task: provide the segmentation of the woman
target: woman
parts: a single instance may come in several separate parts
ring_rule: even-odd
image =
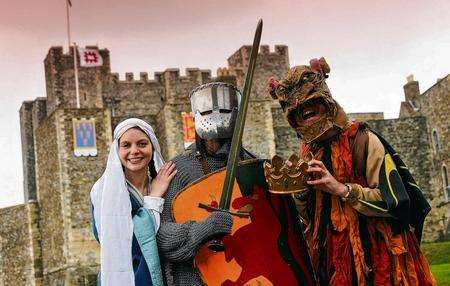
[[[91,199],[93,207],[93,232],[101,247],[101,266],[100,277],[101,285],[107,286],[114,285],[163,285],[155,237],[160,223],[160,216],[164,201],[163,197],[170,182],[176,174],[175,165],[171,162],[165,164],[161,154],[160,147],[152,127],[143,120],[132,118],[120,123],[114,130],[114,136],[109,155],[105,172],[94,185],[91,191]]]

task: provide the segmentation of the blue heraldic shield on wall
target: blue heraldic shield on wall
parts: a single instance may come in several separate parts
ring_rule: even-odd
[[[72,119],[73,123],[74,147],[74,155],[78,157],[83,156],[97,156],[96,134],[95,131],[95,119],[76,119]]]

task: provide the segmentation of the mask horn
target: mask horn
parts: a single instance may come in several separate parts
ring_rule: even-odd
[[[275,91],[279,84],[278,79],[277,81],[274,77],[270,77],[268,80],[268,84],[267,89],[269,93],[273,99],[277,99],[278,98]]]

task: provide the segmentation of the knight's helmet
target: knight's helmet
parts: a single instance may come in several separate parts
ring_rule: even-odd
[[[196,134],[202,139],[232,138],[235,123],[241,98],[241,93],[235,86],[227,83],[219,82],[211,82],[213,83],[204,84],[194,89],[190,94],[191,107],[194,115]]]

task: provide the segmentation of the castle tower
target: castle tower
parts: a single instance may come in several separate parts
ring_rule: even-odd
[[[72,108],[76,108],[76,103],[75,79],[74,72],[74,47],[70,48],[69,54],[64,54],[62,47],[51,47],[44,61],[46,82],[47,100],[47,114],[51,114],[57,107]],[[103,65],[98,67],[79,67],[79,53],[77,53],[78,74],[79,84],[80,104],[81,108],[103,108],[103,101],[102,97],[107,75],[110,73],[110,64],[109,51],[106,49],[99,50],[96,46],[89,46],[85,48],[97,49],[103,60]]]
[[[108,109],[81,109],[57,108],[39,124],[34,133],[36,161],[36,180],[37,198],[40,208],[40,225],[42,257],[42,265],[44,280],[44,285],[91,285],[95,281],[99,259],[98,244],[93,237],[91,229],[91,206],[89,193],[93,184],[102,174],[107,157],[112,136],[110,112]],[[96,156],[80,157],[76,155],[74,147],[79,129],[74,130],[77,122],[83,120],[87,120],[92,123],[91,135],[95,138]]]
[[[24,200],[26,202],[37,199],[36,191],[35,162],[34,132],[39,124],[46,116],[46,98],[40,97],[32,101],[27,101],[23,102],[19,112],[21,132],[22,152],[23,174],[24,182],[23,180]]]
[[[420,105],[420,93],[419,82],[415,80],[413,75],[409,75],[407,78],[407,83],[403,87],[404,91],[405,99],[401,104],[400,112],[399,117],[401,118],[408,117],[421,116],[420,110],[421,106]]]
[[[293,132],[274,126],[274,122],[285,121],[281,116],[279,104],[270,97],[266,90],[268,78],[272,76],[280,78],[289,68],[288,46],[276,45],[274,52],[271,52],[269,46],[263,44],[260,48],[255,70],[251,95],[243,138],[244,146],[261,157],[270,157],[276,154],[278,149],[285,148],[286,142],[291,142],[293,146],[288,147],[293,152],[298,149],[298,143]],[[228,68],[231,74],[236,76],[237,86],[242,89],[245,82],[246,71],[248,67],[251,50],[251,46],[243,46],[228,58]]]

